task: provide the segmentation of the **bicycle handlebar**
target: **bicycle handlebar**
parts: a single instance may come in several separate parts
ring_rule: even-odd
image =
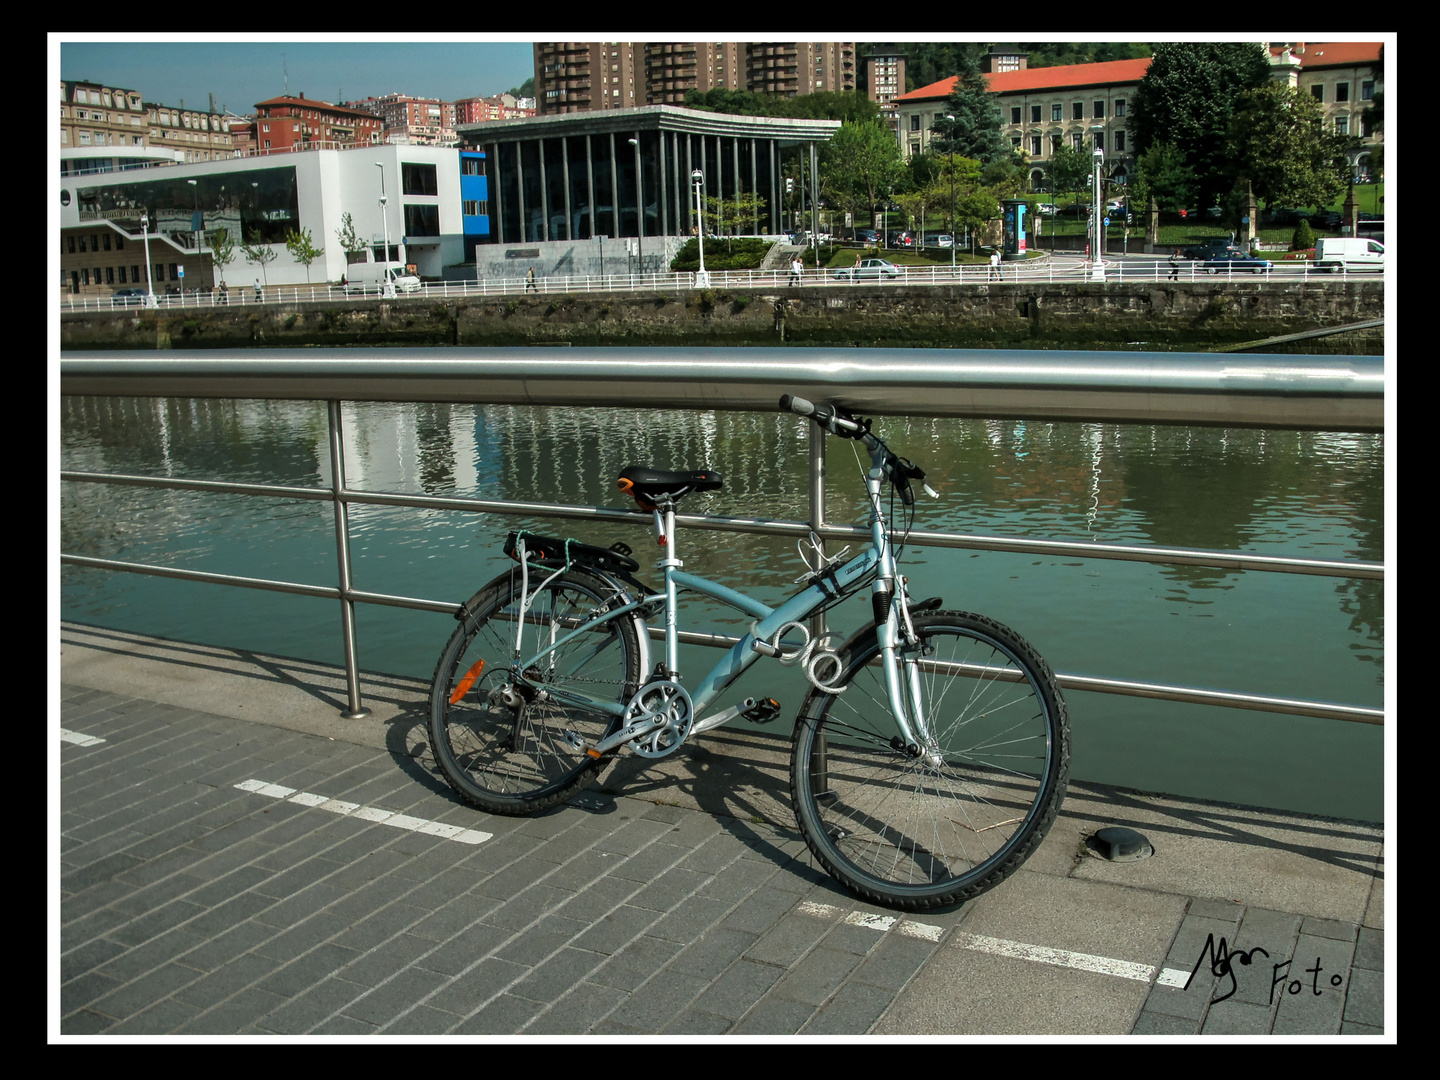
[[[923,480],[925,473],[907,461],[900,458],[871,433],[869,421],[858,421],[835,406],[823,403],[814,403],[794,395],[786,394],[780,398],[779,409],[812,419],[824,430],[835,435],[862,440],[873,454],[884,454],[882,466],[887,477],[895,486],[904,505],[913,506],[914,494],[910,482],[912,478]]]
[[[801,416],[813,418],[817,424],[835,434],[854,437],[864,432],[866,428],[849,417],[844,415],[834,406],[822,403],[817,404],[794,395],[786,394],[780,398],[779,406],[782,411],[789,411]]]

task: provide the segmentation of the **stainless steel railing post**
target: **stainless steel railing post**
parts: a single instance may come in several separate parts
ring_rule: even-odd
[[[808,423],[810,442],[809,494],[810,526],[820,544],[819,555],[823,561],[825,549],[823,531],[826,521],[826,433],[818,424]],[[827,623],[823,609],[811,618],[812,639],[817,639],[825,634]]]
[[[348,509],[345,499],[345,480],[341,402],[333,399],[328,401],[332,493],[335,521],[335,532],[341,608],[342,636],[349,707],[342,715],[346,719],[361,719],[370,715],[370,710],[362,706],[359,687],[353,598],[348,537]]]

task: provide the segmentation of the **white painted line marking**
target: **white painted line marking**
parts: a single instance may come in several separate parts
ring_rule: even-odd
[[[945,928],[906,920],[898,926],[898,932],[903,935],[923,940],[938,942],[943,934]]]
[[[61,740],[83,746],[95,745],[106,742],[105,738],[95,737],[61,728],[60,733]]]
[[[883,932],[888,931],[899,920],[894,916],[884,916],[867,912],[853,911],[843,919],[847,924],[861,926]]]
[[[477,845],[492,838],[494,834],[414,817],[376,807],[370,807],[278,785],[261,780],[251,779],[233,785],[239,789],[320,809],[343,816],[351,816],[370,821],[472,845]]]
[[[994,954],[1147,982],[1154,976],[1156,969],[1152,966],[1082,953],[969,934],[959,934],[953,941],[963,947]]]
[[[1183,989],[1189,980],[1192,973],[1179,969],[1165,968],[1156,980],[1156,985],[1179,988]]]
[[[806,901],[801,904],[798,909],[800,913],[818,917],[832,919],[840,917],[845,911],[841,908],[812,901]]]

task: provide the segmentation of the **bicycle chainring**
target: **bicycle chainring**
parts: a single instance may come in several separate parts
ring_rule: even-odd
[[[663,722],[630,742],[631,749],[638,755],[650,758],[664,757],[678,749],[689,735],[694,724],[693,707],[689,695],[679,683],[670,679],[658,679],[644,685],[631,700],[622,718],[622,726],[627,726],[641,720],[663,718]]]

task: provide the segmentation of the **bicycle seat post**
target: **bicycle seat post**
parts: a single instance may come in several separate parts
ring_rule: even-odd
[[[664,549],[664,556],[658,564],[664,573],[666,601],[665,610],[666,655],[665,663],[666,677],[678,680],[677,590],[672,573],[684,565],[679,558],[675,538],[675,503],[668,500],[656,509],[657,523],[662,524],[663,531],[657,535],[657,541]]]

